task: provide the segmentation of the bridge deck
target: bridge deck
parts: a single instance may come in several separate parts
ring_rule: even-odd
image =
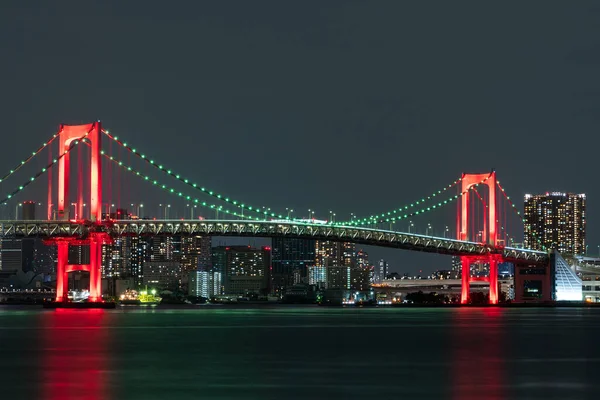
[[[0,237],[39,237],[43,238],[64,237],[84,237],[91,232],[105,232],[114,237],[129,235],[191,235],[271,237],[288,237],[338,241],[350,241],[359,244],[445,254],[457,256],[499,254],[507,261],[526,262],[538,264],[548,263],[549,259],[548,253],[531,250],[512,248],[495,248],[487,244],[392,231],[350,226],[314,224],[299,222],[227,220],[109,220],[98,224],[88,221],[53,221],[35,220],[33,221],[0,221]]]

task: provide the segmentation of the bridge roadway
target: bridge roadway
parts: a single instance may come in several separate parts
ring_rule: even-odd
[[[0,237],[38,237],[42,238],[63,237],[78,237],[85,238],[90,232],[106,232],[112,237],[132,235],[187,235],[200,236],[205,235],[218,236],[285,237],[337,241],[349,241],[359,244],[451,255],[456,256],[500,254],[507,261],[534,264],[548,264],[550,256],[546,252],[506,247],[496,248],[486,244],[393,231],[332,224],[313,224],[302,222],[227,220],[108,220],[98,224],[88,221],[50,221],[42,220],[20,221],[0,220]]]

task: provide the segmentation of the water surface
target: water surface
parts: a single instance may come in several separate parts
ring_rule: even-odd
[[[598,378],[600,371],[600,309],[523,309],[469,308],[435,309],[284,307],[204,307],[176,309],[150,308],[131,308],[112,310],[43,310],[33,307],[0,307],[0,389],[3,399],[220,399],[363,399],[367,398],[456,399],[593,399],[600,393]]]

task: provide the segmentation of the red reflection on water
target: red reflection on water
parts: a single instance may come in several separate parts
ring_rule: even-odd
[[[43,341],[44,345],[42,350],[43,380],[41,398],[49,400],[79,399],[94,400],[102,400],[110,398],[107,388],[106,379],[108,368],[107,349],[109,345],[108,329],[103,328],[101,324],[106,315],[104,310],[82,310],[58,309],[54,312],[43,314]]]
[[[506,357],[503,336],[505,334],[503,326],[503,310],[498,308],[475,309],[471,308],[461,308],[456,310],[452,327],[453,347],[451,384],[452,388],[452,398],[458,400],[481,400],[506,399],[506,394],[504,390],[504,357]]]

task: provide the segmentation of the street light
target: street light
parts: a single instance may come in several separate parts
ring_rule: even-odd
[[[447,226],[445,226],[444,238],[447,238],[449,231],[449,227]]]
[[[140,212],[140,208],[143,208],[144,206],[144,205],[140,203],[140,204],[131,203],[130,206],[132,207],[136,207],[136,214],[138,218],[141,218]]]
[[[172,206],[169,204],[159,204],[159,207],[164,207],[164,218],[165,220],[168,219],[168,209]]]
[[[430,234],[430,232],[431,228],[432,228],[430,223],[428,223],[426,231],[426,236],[429,236]]]
[[[188,207],[190,208],[191,216],[192,221],[194,218],[194,209],[197,208],[197,205],[193,205],[187,204],[187,208]]]
[[[412,233],[412,228],[414,227],[414,223],[411,221],[409,221],[408,229],[408,233]]]
[[[105,206],[106,206],[107,211],[109,215],[109,218],[112,213],[112,208],[115,207],[115,204],[105,203],[102,204]]]
[[[286,208],[287,214],[287,218],[288,220],[292,217],[290,216],[294,211],[294,210],[289,208]]]
[[[22,203],[17,203],[19,204],[15,205],[15,220],[18,220],[18,211],[19,207],[22,207]]]

